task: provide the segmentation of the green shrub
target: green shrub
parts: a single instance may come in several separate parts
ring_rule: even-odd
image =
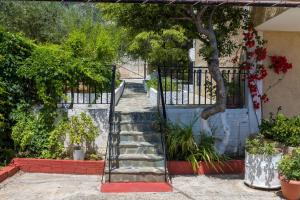
[[[19,156],[24,157],[54,158],[56,153],[55,150],[49,147],[49,143],[58,142],[58,141],[53,141],[58,138],[53,138],[52,132],[55,128],[57,123],[59,124],[65,117],[64,113],[54,110],[49,109],[45,107],[36,107],[32,110],[31,106],[27,104],[21,104],[16,111],[11,114],[11,116],[16,123],[13,127],[11,136],[14,142],[16,150],[18,151]],[[64,141],[59,141],[60,143]]]
[[[64,86],[69,76],[68,72],[69,60],[70,55],[67,53],[61,50],[56,46],[43,46],[37,48],[32,54],[24,63],[22,67],[18,71],[18,75],[27,79],[33,80],[35,84],[37,90],[37,94],[39,99],[43,104],[47,106],[56,107],[57,103],[64,94]]]
[[[0,151],[5,151],[6,153],[8,149],[13,149],[13,142],[11,138],[11,128],[14,124],[14,121],[10,119],[10,114],[17,106],[20,102],[25,100],[30,101],[32,97],[35,90],[31,85],[30,81],[27,81],[17,75],[17,70],[21,67],[24,60],[30,56],[35,46],[31,41],[23,37],[19,34],[14,34],[3,31],[0,27]],[[7,162],[6,157],[0,152],[0,160],[0,164],[3,162]]]
[[[276,154],[278,145],[279,144],[273,141],[266,140],[263,135],[260,134],[255,137],[251,138],[247,138],[245,147],[247,152],[251,154],[268,155],[272,155]]]
[[[180,126],[180,124],[168,124],[166,129],[167,141],[166,140],[168,159],[171,160],[184,160],[189,161],[192,165],[193,169],[195,170],[199,167],[197,162],[202,161],[208,163],[218,171],[219,170],[215,164],[216,163],[224,164],[222,162],[228,158],[223,155],[219,155],[216,151],[214,145],[215,140],[212,136],[208,136],[204,133],[201,133],[199,142],[197,141],[193,135],[192,127],[196,120],[193,122],[186,126]]]
[[[171,80],[168,76],[167,78],[162,78],[162,86],[164,91],[171,91],[172,88],[172,91],[181,90],[182,86],[181,88],[181,81],[178,81],[178,89],[177,86],[176,80],[172,80],[172,84],[171,85]],[[146,82],[147,84],[147,89],[153,88],[153,89],[157,90],[158,86],[158,78],[152,78]]]
[[[276,118],[271,118],[268,120],[264,120],[261,125],[260,127],[260,131],[266,138],[274,140],[284,144],[288,146],[299,146],[300,144],[300,116],[298,116],[291,118],[286,118],[283,114],[279,114],[274,117]]]
[[[69,122],[66,127],[67,133],[69,134],[70,138],[71,144],[82,147],[89,144],[93,143],[96,137],[98,136],[99,132],[97,128],[93,123],[93,121],[91,117],[84,113],[81,113],[80,116],[72,116]]]
[[[280,162],[278,167],[280,172],[286,179],[291,180],[295,180],[300,181],[300,148],[298,148],[294,150],[291,155],[285,155],[283,159]]]

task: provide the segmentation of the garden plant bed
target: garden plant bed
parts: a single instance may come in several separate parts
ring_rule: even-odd
[[[192,166],[189,162],[185,161],[169,161],[168,164],[169,173],[172,175],[181,175],[196,174],[200,175],[217,174],[239,174],[244,173],[244,160],[230,160],[223,162],[223,164],[215,164],[215,167],[219,170],[217,170],[210,164],[208,164],[204,162],[199,162],[199,167],[197,171],[193,171]]]

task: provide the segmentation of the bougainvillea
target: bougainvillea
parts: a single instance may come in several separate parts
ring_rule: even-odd
[[[270,56],[271,62],[270,68],[272,68],[273,69],[275,73],[280,74],[280,72],[284,73],[285,74],[288,70],[292,68],[292,64],[287,62],[287,58],[284,56]]]
[[[244,62],[240,64],[240,69],[246,71],[246,75],[247,83],[250,93],[252,97],[253,105],[255,109],[260,109],[260,102],[266,102],[269,100],[266,94],[261,94],[257,86],[257,81],[262,80],[267,76],[267,71],[263,64],[267,56],[267,50],[264,46],[265,43],[258,34],[251,24],[245,29],[244,34],[244,42],[243,49],[246,53],[246,58]]]
[[[269,101],[269,99],[266,93],[262,94],[258,89],[257,82],[264,79],[268,74],[266,69],[263,64],[267,57],[267,50],[264,46],[265,42],[258,34],[252,25],[246,25],[244,31],[244,37],[243,50],[245,51],[246,57],[245,61],[240,64],[240,69],[245,71],[247,83],[252,99],[254,109],[259,109],[262,102],[265,103]],[[269,67],[273,69],[275,73],[279,74],[281,72],[285,74],[288,70],[292,68],[292,64],[287,62],[286,57],[282,56],[270,56],[271,61],[271,65]]]

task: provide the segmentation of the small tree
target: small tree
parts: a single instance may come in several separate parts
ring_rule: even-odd
[[[207,61],[209,71],[213,79],[216,83],[216,102],[215,104],[204,109],[201,115],[202,119],[207,119],[214,114],[225,111],[226,105],[227,90],[219,67],[219,57],[225,55],[229,55],[235,49],[236,45],[230,40],[230,36],[236,34],[242,24],[242,20],[246,15],[246,11],[240,8],[236,8],[228,6],[221,6],[187,5],[156,5],[133,4],[129,5],[103,5],[99,6],[102,10],[105,18],[112,20],[119,26],[127,27],[128,31],[135,35],[140,32],[145,31],[153,31],[157,33],[163,29],[169,28],[175,25],[180,25],[185,28],[187,37],[194,38],[201,40],[204,44],[204,47],[199,52]]]
[[[148,31],[142,32],[136,35],[129,47],[129,53],[137,57],[141,57],[145,61],[149,62],[150,66],[155,66],[163,64],[172,64],[176,63],[179,65],[188,65],[188,40],[185,35],[185,31],[182,27],[178,26],[174,26],[169,29],[164,29],[157,33],[153,31]]]

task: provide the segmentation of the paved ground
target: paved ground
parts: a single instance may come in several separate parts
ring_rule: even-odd
[[[172,179],[174,190],[172,193],[141,193],[107,194],[100,193],[99,188],[101,180],[101,176],[69,175],[50,174],[30,173],[25,173],[19,172],[19,173],[1,183],[0,184],[0,199],[3,200],[105,200],[120,200],[135,200],[166,200],[220,200],[272,200],[280,199],[273,190],[272,192],[264,191],[256,190],[249,188],[244,185],[241,177],[237,175],[215,176],[177,176]]]

